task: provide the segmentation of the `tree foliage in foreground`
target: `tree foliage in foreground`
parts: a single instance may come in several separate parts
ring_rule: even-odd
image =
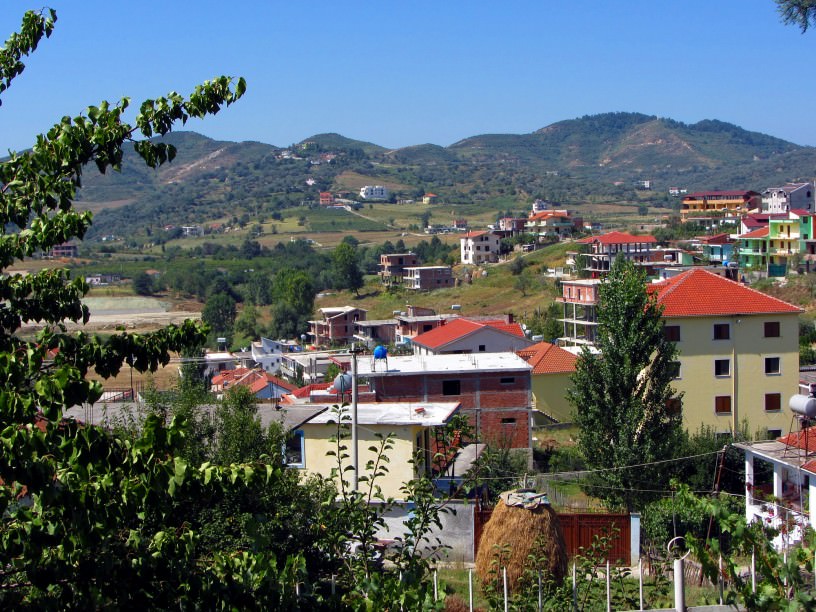
[[[816,25],[816,1],[812,0],[775,0],[783,22],[788,25],[797,25],[804,33],[811,26]]]
[[[646,465],[674,457],[682,439],[682,417],[680,411],[669,411],[666,406],[676,393],[671,386],[677,349],[664,335],[661,311],[654,295],[647,293],[644,274],[623,257],[617,257],[604,283],[600,284],[596,345],[599,356],[584,348],[577,362],[569,398],[574,408],[574,419],[580,429],[579,446],[590,469],[605,471],[588,475],[587,491],[613,505],[633,510],[656,497],[655,490],[668,489],[670,473],[668,464]],[[640,465],[636,469],[620,469]]]

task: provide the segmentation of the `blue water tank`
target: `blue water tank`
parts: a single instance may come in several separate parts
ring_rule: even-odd
[[[374,348],[373,355],[375,359],[385,359],[387,356],[387,347],[379,345]]]

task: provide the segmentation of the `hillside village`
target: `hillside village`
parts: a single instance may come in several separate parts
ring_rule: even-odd
[[[64,118],[31,149],[0,160],[2,218],[0,302],[0,609],[517,610],[815,609],[816,605],[816,189],[811,179],[816,150],[710,119],[691,124],[639,113],[608,113],[553,123],[530,134],[484,134],[441,147],[430,144],[394,149],[323,133],[283,148],[257,142],[225,143],[170,128],[217,113],[244,97],[245,79],[222,76],[201,84],[191,94],[146,100],[131,124],[124,114],[129,98]],[[22,73],[29,55],[52,34],[55,10],[28,11],[19,30],[0,49],[0,95]],[[777,1],[785,23],[816,26],[816,4]]]
[[[802,415],[789,406],[790,399],[809,395],[813,375],[799,364],[799,318],[804,309],[750,287],[756,280],[808,274],[815,257],[812,221],[816,213],[812,183],[798,183],[754,191],[677,192],[686,238],[664,242],[639,228],[610,232],[551,202],[535,200],[527,217],[502,217],[489,227],[426,227],[426,234],[453,233],[459,240],[457,265],[423,265],[414,251],[382,253],[376,277],[384,289],[404,291],[409,303],[386,319],[369,319],[367,309],[352,304],[317,308],[302,337],[283,341],[260,336],[243,353],[223,349],[204,354],[214,395],[221,396],[232,387],[247,387],[257,400],[263,423],[281,419],[292,430],[285,457],[291,468],[327,477],[333,464],[324,457],[332,442],[332,406],[354,404],[365,436],[390,433],[395,436],[393,464],[384,494],[401,499],[404,484],[423,472],[441,482],[461,482],[489,448],[504,448],[522,458],[527,470],[533,470],[540,437],[548,428],[570,426],[575,409],[567,397],[581,352],[594,352],[601,288],[616,258],[624,258],[644,274],[645,289],[661,309],[665,336],[677,347],[671,384],[677,396],[665,405],[666,413],[682,415],[682,426],[690,433],[707,430],[724,440],[733,440],[754,460],[773,466],[774,478],[766,493],[787,500],[799,530],[816,516],[797,495],[816,500],[807,472],[809,451],[795,437]],[[550,271],[560,290],[554,301],[558,334],[545,338],[532,332],[511,313],[464,315],[455,304],[445,313],[420,305],[432,292],[456,286],[558,242],[566,246],[564,261]],[[440,432],[456,417],[464,417],[472,433],[440,459]],[[793,472],[791,463],[763,452],[768,439],[803,457]],[[746,515],[775,518],[747,495]],[[753,462],[746,464],[745,491],[754,491]],[[381,189],[365,187],[360,197],[388,197]],[[467,559],[475,552],[458,544],[455,549]],[[425,457],[421,465],[406,461],[414,455]],[[376,457],[363,453],[361,466]]]

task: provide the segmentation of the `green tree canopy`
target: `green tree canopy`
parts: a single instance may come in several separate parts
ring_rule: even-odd
[[[679,398],[671,386],[677,349],[664,335],[661,309],[654,296],[647,292],[644,274],[631,262],[619,256],[599,289],[598,319],[596,345],[599,356],[584,349],[579,357],[568,396],[574,407],[574,419],[580,430],[579,445],[590,469],[603,471],[590,475],[587,490],[612,505],[634,510],[656,496],[653,491],[668,488],[671,473],[666,464],[653,464],[673,457],[683,438],[682,417],[679,410],[669,410],[670,400]],[[629,466],[641,466],[634,469],[622,469]]]
[[[360,267],[355,248],[346,242],[342,242],[334,250],[332,254],[333,268],[335,284],[339,288],[353,290],[357,295],[364,282],[363,274]]]
[[[219,292],[209,297],[202,311],[202,321],[211,326],[213,330],[216,334],[222,334],[231,335],[237,312],[235,300],[228,294]]]

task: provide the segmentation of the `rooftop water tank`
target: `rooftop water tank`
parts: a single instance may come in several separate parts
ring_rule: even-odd
[[[809,419],[816,418],[816,398],[809,396],[798,394],[792,396],[789,401],[789,407],[794,413],[805,417]]]

